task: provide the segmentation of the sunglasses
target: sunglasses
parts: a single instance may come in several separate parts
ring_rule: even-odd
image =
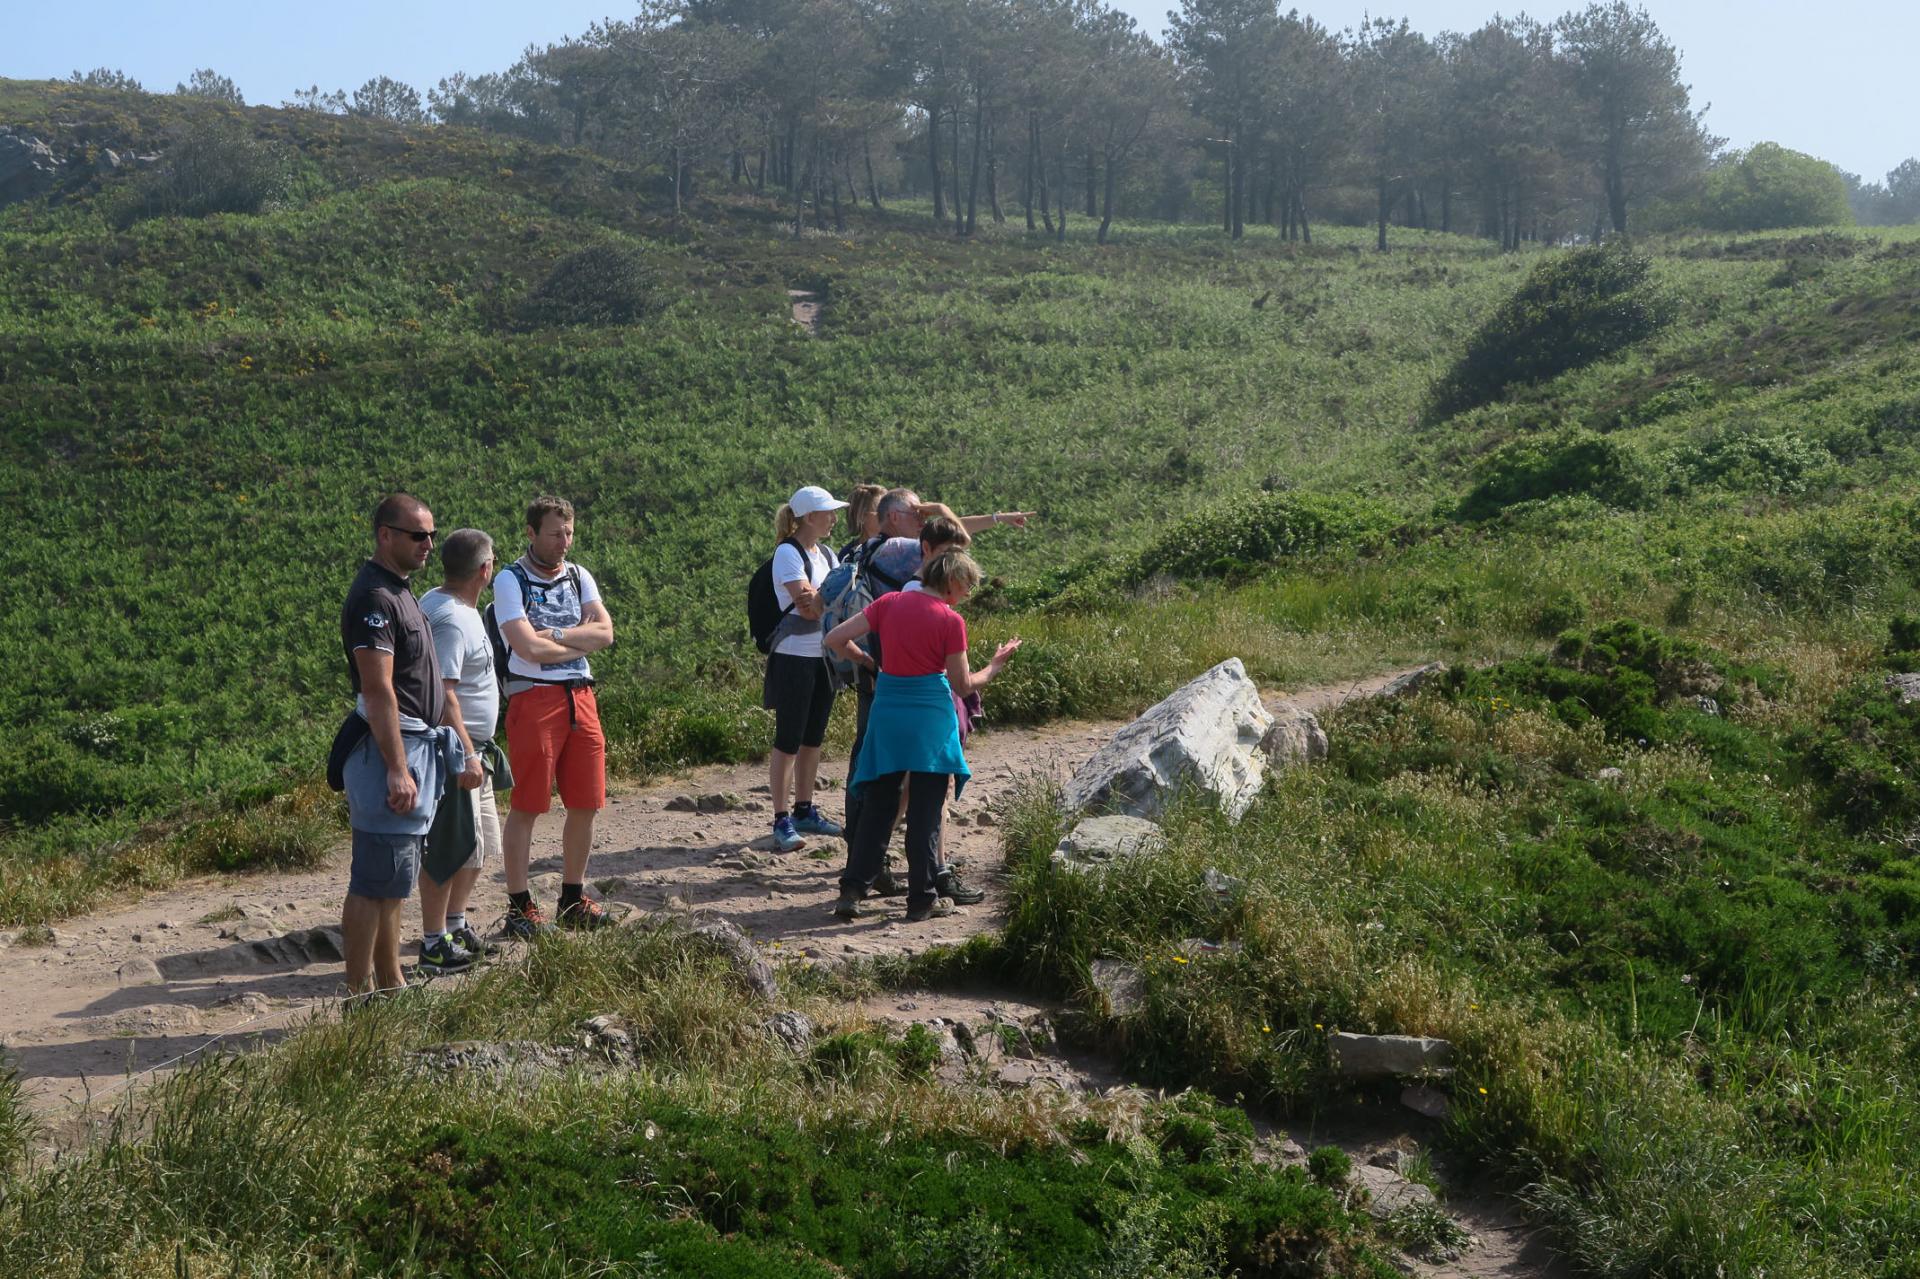
[[[405,534],[417,543],[423,543],[431,541],[437,536],[435,530],[417,530],[391,524],[386,524],[382,527]]]

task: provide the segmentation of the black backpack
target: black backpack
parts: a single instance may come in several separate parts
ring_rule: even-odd
[[[774,643],[774,637],[781,623],[795,605],[789,604],[784,607],[780,605],[772,573],[773,556],[769,556],[750,578],[747,590],[747,613],[750,632],[757,650],[763,654],[771,653]],[[795,538],[783,539],[782,545],[792,545],[800,554],[808,582],[812,584],[813,560]]]
[[[504,639],[498,623],[494,602],[490,600],[483,613],[483,625],[492,651],[493,665],[503,702],[508,697],[507,686],[509,679],[528,680],[525,676],[511,675],[509,666],[512,650]],[[522,566],[516,561],[506,566],[519,582],[524,602],[531,590],[531,579]],[[570,564],[560,581],[570,582],[577,598],[581,593],[581,584],[577,568]]]

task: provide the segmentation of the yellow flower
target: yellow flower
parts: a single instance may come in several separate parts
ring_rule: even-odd
[[[1488,1090],[1483,1086],[1477,1088],[1478,1094],[1484,1096],[1488,1095]]]
[[[1189,963],[1189,960],[1183,956],[1175,956],[1173,958],[1175,963],[1184,964]]]
[[[1261,1028],[1262,1033],[1271,1033],[1271,1025],[1263,1024]]]
[[[1319,1030],[1325,1029],[1321,1023],[1314,1023],[1314,1029]]]

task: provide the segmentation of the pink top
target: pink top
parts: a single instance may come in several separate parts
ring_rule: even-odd
[[[944,601],[925,591],[887,593],[868,605],[863,614],[880,640],[883,673],[904,678],[944,673],[949,655],[967,650],[966,622]]]

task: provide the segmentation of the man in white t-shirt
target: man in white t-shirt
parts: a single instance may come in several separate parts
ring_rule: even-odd
[[[563,875],[556,919],[563,928],[594,928],[610,922],[599,903],[583,894],[595,818],[605,803],[605,741],[598,716],[588,655],[613,644],[613,624],[591,573],[565,559],[574,539],[574,509],[565,499],[543,496],[530,503],[526,514],[527,554],[494,577],[494,613],[502,638],[511,650],[507,684],[506,734],[515,783],[503,833],[503,859],[509,896],[507,931],[527,939],[551,926],[530,899],[529,870],[532,834],[537,817],[547,811],[556,785],[566,812],[562,835]]]
[[[472,846],[470,856],[441,881],[429,869],[420,880],[423,933],[420,965],[434,971],[456,971],[492,950],[465,918],[472,890],[488,857],[499,858],[503,841],[494,784],[500,771],[500,749],[494,741],[498,722],[499,688],[491,647],[477,604],[493,575],[495,543],[485,531],[468,528],[451,532],[440,548],[444,582],[421,597],[420,606],[431,628],[449,706],[483,765],[483,781],[470,795],[471,807],[452,792],[429,837],[429,861],[434,860],[441,822],[458,814],[463,827],[445,838],[459,847]]]

